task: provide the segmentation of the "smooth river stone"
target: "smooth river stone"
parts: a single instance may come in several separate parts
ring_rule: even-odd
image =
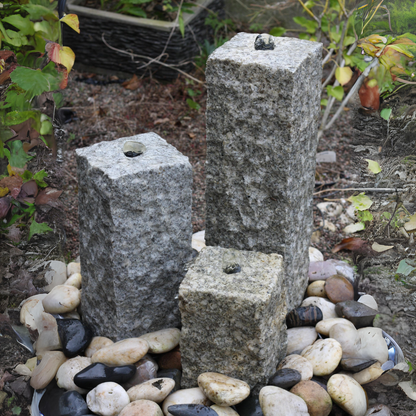
[[[81,287],[82,281],[82,277],[80,273],[74,273],[65,281],[64,285],[67,285],[76,287],[78,289],[82,288]]]
[[[318,297],[309,297],[304,299],[301,305],[303,307],[309,306],[310,305],[317,306],[321,310],[323,315],[323,319],[337,318],[338,316],[335,311],[335,304],[324,298]]]
[[[68,263],[66,273],[67,271],[67,276],[69,277],[74,274],[77,273],[81,273],[81,266],[80,262],[70,262],[72,263]]]
[[[127,390],[134,386],[155,378],[158,377],[157,373],[158,369],[158,365],[155,360],[148,355],[145,356],[135,363],[136,371],[134,377],[129,380],[123,384],[123,388]]]
[[[344,323],[337,323],[331,327],[329,333],[329,337],[339,342],[341,346],[342,350],[342,359],[353,358],[358,358],[360,357],[358,352],[361,346],[361,342],[360,337],[358,332],[353,325]]]
[[[337,304],[335,309],[338,316],[347,319],[352,322],[357,329],[359,328],[371,326],[375,317],[379,312],[361,303],[351,300],[349,301],[341,302]]]
[[[58,314],[69,312],[77,308],[80,303],[81,297],[81,292],[76,287],[63,285],[58,285],[53,288],[49,293],[42,301],[43,306],[45,311],[49,313]]]
[[[329,336],[330,330],[331,329],[333,325],[340,323],[348,325],[352,328],[356,328],[355,327],[352,322],[346,319],[342,318],[332,318],[328,319],[325,319],[319,322],[318,323],[315,327],[316,331],[322,335],[327,336]]]
[[[42,301],[42,299],[34,298],[30,298],[25,302],[24,302],[21,308],[20,313],[20,322],[28,328],[29,328],[33,331],[37,329],[35,322],[35,319],[33,315],[33,308],[39,304],[40,309],[39,312],[40,313],[44,311]],[[48,294],[44,294],[45,297]]]
[[[105,382],[96,387],[87,394],[87,403],[89,410],[102,416],[117,416],[130,402],[128,394],[119,384],[112,382]]]
[[[118,416],[163,416],[163,413],[159,405],[152,401],[146,400],[139,400],[132,402],[122,409]]]
[[[93,332],[91,327],[76,319],[57,319],[58,331],[62,344],[62,348],[65,355],[69,358],[71,358],[82,354],[90,343],[93,336]]]
[[[229,377],[220,373],[210,372],[199,374],[198,380],[198,384],[208,398],[213,402],[221,406],[231,406],[241,402],[249,396],[250,392],[250,388],[248,384],[241,380]]]
[[[218,416],[218,414],[210,407],[198,404],[180,404],[178,405],[172,405],[168,407],[168,412],[174,416]]]
[[[41,361],[39,365],[33,370],[31,379],[30,384],[34,389],[40,390],[46,387],[54,378],[59,368],[67,359],[63,353],[59,351],[50,351],[44,353]]]
[[[259,397],[257,396],[249,396],[249,397],[240,403],[235,406],[239,416],[264,416],[260,405]]]
[[[328,416],[332,409],[332,401],[330,396],[325,389],[316,383],[312,381],[302,381],[292,388],[290,392],[302,398],[305,402],[307,406],[310,416]]]
[[[168,328],[140,336],[139,339],[142,339],[148,342],[149,347],[148,351],[149,353],[158,354],[165,353],[172,350],[179,344],[180,338],[180,330],[176,328]]]
[[[161,403],[169,394],[175,386],[175,380],[168,378],[155,378],[130,388],[127,392],[131,401],[142,400],[149,400],[153,401],[157,403]]]
[[[306,293],[308,297],[319,297],[326,298],[325,285],[325,280],[318,280],[309,284],[307,288],[307,292]]]
[[[301,380],[310,380],[313,376],[313,368],[312,363],[305,358],[300,355],[295,354],[291,354],[284,358],[278,365],[277,370],[285,368],[290,368],[299,371],[301,375]]]
[[[92,362],[100,362],[111,365],[124,365],[133,364],[145,356],[148,350],[148,342],[139,338],[129,338],[102,348],[93,354],[91,358]]]
[[[378,416],[393,416],[392,412],[390,410],[386,405],[381,404],[378,404],[374,405],[369,408],[368,409],[365,415],[366,416],[373,416],[371,415]]]
[[[289,368],[284,368],[277,371],[274,375],[270,377],[268,381],[268,385],[271,385],[285,389],[289,389],[301,381],[301,375],[299,371]]]
[[[352,300],[354,300],[354,287],[348,279],[343,276],[339,275],[335,275],[330,277],[326,280],[325,286],[325,290],[326,294],[330,301],[336,304],[337,303]]]
[[[35,323],[39,333],[39,337],[34,344],[35,349],[37,354],[40,354],[46,351],[61,349],[62,347],[61,341],[58,332],[58,328],[56,319],[50,314],[45,312],[41,312],[40,314],[35,317]]]
[[[341,362],[341,366],[343,370],[348,371],[353,373],[357,373],[371,366],[377,362],[377,360],[371,360],[359,358],[348,358],[346,359],[342,359]]]
[[[318,334],[314,327],[302,327],[300,328],[291,328],[287,330],[287,350],[286,354],[288,355],[298,351],[299,353],[305,348],[313,343],[318,338]]]
[[[366,294],[367,295],[363,295],[356,301],[363,304],[373,309],[378,311],[378,305],[376,301],[373,296]]]
[[[96,352],[101,349],[110,345],[114,344],[114,342],[110,339],[106,337],[98,336],[97,337],[93,337],[90,343],[85,351],[85,356],[89,357],[91,358],[94,354]]]
[[[180,370],[176,369],[168,369],[166,370],[159,370],[157,373],[157,377],[166,378],[170,378],[174,380],[175,384],[175,386],[171,392],[171,393],[175,392],[180,389],[182,377],[182,373]]]
[[[260,389],[259,400],[264,416],[286,416],[290,415],[303,416],[309,416],[308,408],[304,400],[296,395],[278,387],[272,386],[267,386]]]
[[[75,375],[74,382],[78,387],[85,389],[90,390],[102,383],[107,382],[113,382],[121,384],[132,378],[136,372],[136,367],[133,365],[119,366],[111,367],[101,363],[93,363]]]
[[[175,369],[182,370],[181,357],[181,352],[178,350],[174,350],[161,355],[159,359],[158,360],[158,364],[160,369]]]
[[[365,369],[361,371],[351,375],[351,377],[355,379],[360,385],[364,385],[369,383],[379,378],[384,371],[381,367],[381,363],[377,362],[376,363]]]
[[[313,247],[309,247],[309,261],[311,262],[320,261],[324,261],[324,258],[322,253],[317,249]]]
[[[305,348],[300,355],[310,361],[313,367],[313,374],[316,376],[323,376],[332,373],[337,367],[342,357],[342,351],[341,344],[334,339],[329,338],[327,339],[320,339],[310,346]]]
[[[210,406],[217,414],[219,416],[239,416],[239,414],[234,410],[230,407],[226,406],[220,406],[215,404],[211,406]]]
[[[162,407],[165,416],[173,416],[168,411],[168,407],[173,405],[180,404],[200,404],[208,406],[212,403],[200,388],[196,387],[187,389],[179,390],[169,395],[164,401]]]
[[[330,260],[319,262],[311,262],[309,266],[308,276],[310,281],[325,280],[329,277],[335,275],[341,275],[345,277],[352,283],[354,283],[354,272],[353,268],[344,262],[339,260],[331,259]]]
[[[381,328],[369,327],[358,329],[358,333],[360,337],[361,341],[361,347],[359,351],[359,357],[367,359],[374,359],[378,361],[383,365],[388,359],[388,348],[384,338],[382,332]]]
[[[91,358],[86,357],[77,356],[79,357],[72,358],[63,363],[57,371],[56,378],[58,386],[67,390],[74,390],[82,394],[87,394],[88,390],[80,388],[74,383],[74,379],[75,375],[91,364]]]
[[[314,326],[323,319],[323,314],[319,307],[311,305],[306,307],[300,307],[296,308],[289,312],[286,316],[286,320],[287,328],[291,328],[307,326]]]
[[[39,404],[39,410],[43,416],[80,416],[88,414],[89,410],[83,397],[77,391],[65,391],[54,386],[53,388],[47,390],[43,396]]]
[[[367,398],[364,390],[359,383],[352,378],[348,376],[340,374],[331,375],[327,385],[328,392],[334,402],[344,410],[351,416],[364,416],[367,409]]]

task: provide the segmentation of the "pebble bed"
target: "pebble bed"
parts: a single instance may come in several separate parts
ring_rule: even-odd
[[[30,384],[34,389],[31,412],[33,416],[85,416],[90,415],[113,416],[239,416],[293,416],[392,415],[387,406],[379,404],[369,406],[365,385],[378,380],[392,382],[390,375],[409,370],[398,344],[380,328],[373,327],[372,323],[378,312],[376,302],[372,296],[356,293],[353,268],[340,260],[324,260],[319,250],[310,248],[309,286],[301,306],[287,313],[288,341],[286,357],[279,363],[267,386],[261,388],[258,395],[251,394],[249,385],[243,380],[212,372],[200,374],[197,380],[198,388],[181,389],[180,329],[170,328],[116,342],[104,336],[95,336],[89,326],[83,323],[77,309],[80,305],[82,280],[80,264],[75,262],[68,265],[63,279],[53,277],[48,293],[32,296],[23,303],[20,314],[21,323],[29,329],[38,331],[40,335],[33,346],[36,356],[14,370],[30,378]],[[199,250],[203,247],[200,232],[193,241],[193,247]],[[406,384],[396,378],[396,383],[406,391]]]

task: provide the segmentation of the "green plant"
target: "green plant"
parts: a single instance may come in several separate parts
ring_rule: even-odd
[[[78,18],[74,15],[58,16],[56,9],[58,3],[47,0],[19,0],[2,4],[0,28],[0,53],[0,85],[4,85],[0,98],[0,159],[7,161],[7,172],[0,172],[0,232],[8,232],[7,228],[20,221],[22,227],[30,223],[29,240],[34,235],[52,230],[44,223],[39,224],[35,220],[36,205],[54,204],[61,192],[47,187],[47,183],[43,180],[48,174],[43,171],[32,173],[27,168],[27,164],[34,155],[31,150],[42,143],[54,145],[53,128],[55,109],[62,101],[60,90],[66,87],[68,73],[72,68],[75,57],[71,49],[61,45],[61,21],[78,31]]]

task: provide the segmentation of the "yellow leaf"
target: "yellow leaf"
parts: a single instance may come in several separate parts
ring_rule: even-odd
[[[342,85],[343,85],[347,84],[350,80],[352,76],[352,71],[350,67],[338,67],[336,70],[335,75],[338,82]]]
[[[344,228],[343,231],[346,234],[351,234],[356,232],[361,231],[365,229],[365,224],[361,222],[357,222],[359,223],[351,224],[349,225]]]
[[[13,176],[17,174],[16,173],[13,169],[10,164],[8,164],[7,169],[9,176]]]
[[[368,168],[372,173],[377,174],[381,172],[381,169],[378,162],[372,160],[366,159],[365,159],[368,163]]]
[[[60,19],[60,21],[65,23],[78,33],[80,33],[78,16],[74,14],[68,14],[66,15]]]
[[[8,194],[9,190],[7,187],[3,188],[4,187],[0,187],[0,197],[3,197]]]
[[[416,213],[411,216],[410,217],[410,221],[409,221],[406,223],[404,225],[405,230],[410,232],[411,231],[415,231],[416,229]]]
[[[67,68],[69,74],[73,66],[75,59],[75,55],[71,48],[67,47],[63,47],[58,44],[54,42],[50,42],[46,44],[45,48],[47,52],[50,59],[54,62],[62,65]]]
[[[374,35],[372,35],[368,37],[364,39],[366,39],[370,42],[374,44],[381,42],[381,43],[385,44],[387,42],[387,38],[382,36],[373,34]]]
[[[380,253],[388,250],[394,248],[394,246],[387,246],[379,244],[376,242],[374,242],[372,246],[372,249],[375,251]]]

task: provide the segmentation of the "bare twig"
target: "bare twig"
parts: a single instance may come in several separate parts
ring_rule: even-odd
[[[386,193],[399,191],[403,191],[403,189],[393,188],[333,188],[325,190],[324,190],[312,193],[314,194],[312,195],[318,195],[323,193],[334,192],[356,191],[361,192],[386,192]]]
[[[122,54],[131,56],[132,57],[136,57],[142,59],[146,59],[152,62],[155,62],[160,65],[173,69],[196,82],[201,84],[205,84],[205,82],[201,81],[194,77],[184,71],[181,70],[173,65],[170,65],[160,61],[156,61],[156,58],[151,58],[147,56],[136,54],[116,48],[112,46],[107,43],[104,37],[104,33],[102,33],[102,39],[105,45],[109,48]]]

